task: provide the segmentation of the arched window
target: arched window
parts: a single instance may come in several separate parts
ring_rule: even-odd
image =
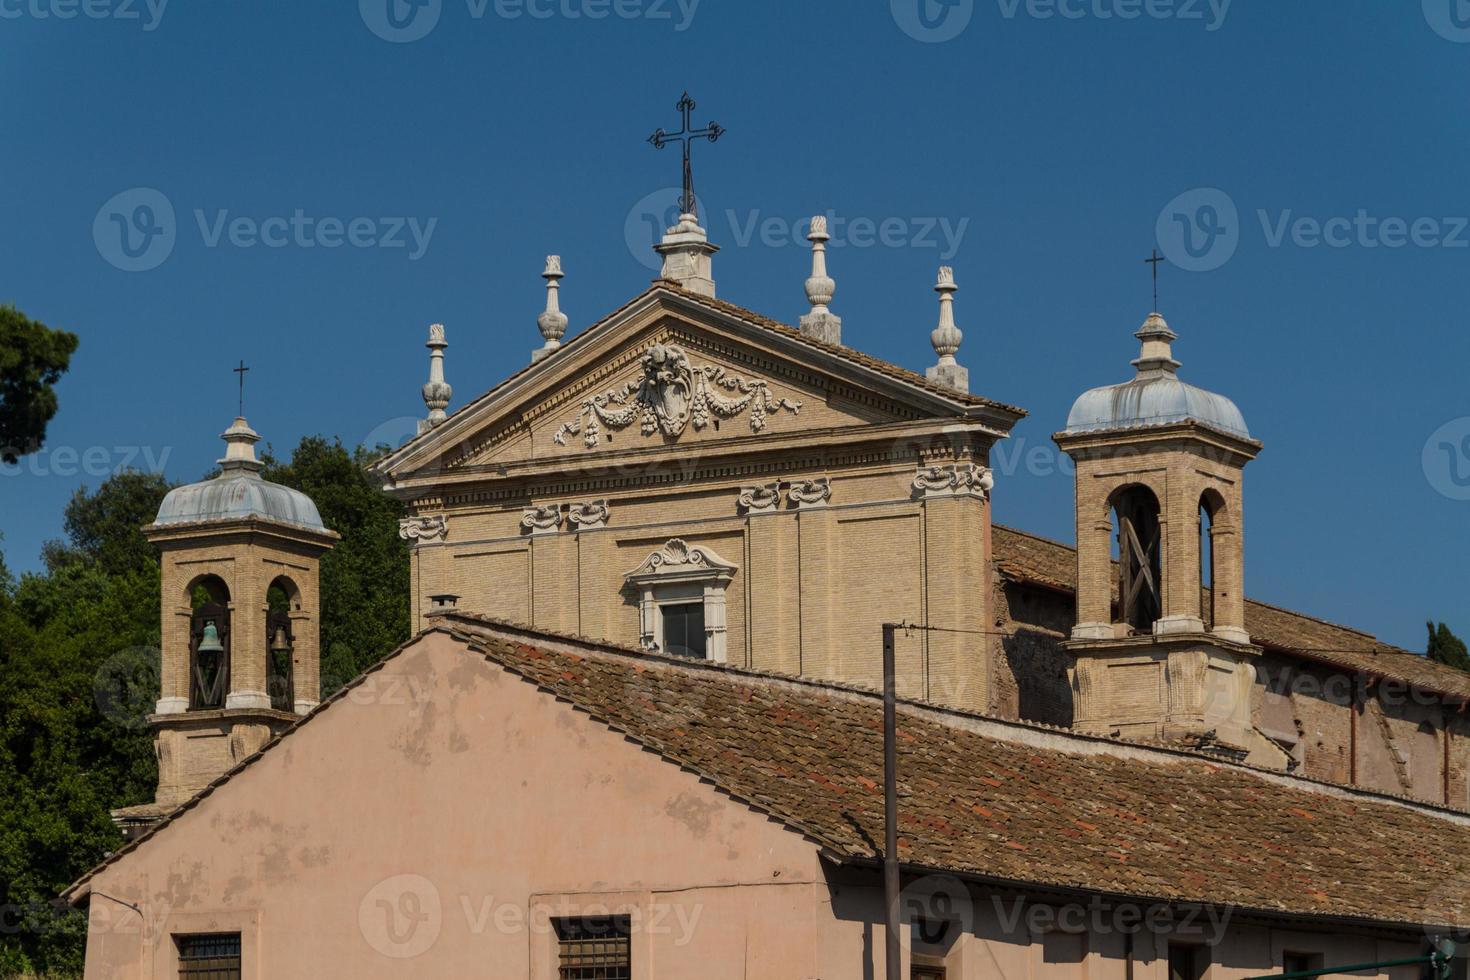
[[[1199,543],[1201,588],[1205,590],[1208,600],[1202,604],[1202,618],[1207,629],[1213,629],[1216,622],[1216,605],[1218,570],[1214,532],[1215,524],[1225,509],[1225,500],[1217,490],[1209,489],[1202,494],[1199,503],[1199,517],[1200,539]]]
[[[1146,486],[1134,485],[1120,489],[1112,496],[1113,521],[1117,534],[1119,573],[1119,620],[1139,632],[1151,632],[1154,622],[1162,616],[1161,593],[1161,541],[1159,520],[1160,508],[1157,498]]]
[[[217,575],[205,575],[191,582],[186,591],[191,609],[189,648],[190,652],[189,710],[205,710],[223,708],[229,686],[230,594],[226,583]]]
[[[299,607],[299,590],[289,578],[279,577],[268,586],[266,618],[266,673],[267,689],[272,709],[291,712],[294,706],[294,680],[293,662],[294,640],[290,611]]]

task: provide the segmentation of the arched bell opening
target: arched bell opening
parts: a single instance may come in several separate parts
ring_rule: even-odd
[[[266,629],[266,683],[272,709],[291,712],[294,706],[294,653],[295,643],[291,613],[300,608],[300,590],[290,579],[283,576],[273,580],[267,590]]]
[[[1227,505],[1225,499],[1217,490],[1207,489],[1202,493],[1199,504],[1200,548],[1200,571],[1202,591],[1207,600],[1202,603],[1202,618],[1207,629],[1213,629],[1218,623],[1218,610],[1222,596],[1222,587],[1229,588],[1222,579],[1219,543],[1216,538],[1216,529],[1226,518]]]
[[[230,592],[224,580],[216,575],[204,575],[192,581],[186,591],[191,609],[189,643],[189,710],[207,710],[225,707],[230,671]]]
[[[1160,504],[1157,497],[1149,488],[1141,485],[1131,485],[1119,489],[1109,498],[1113,527],[1116,533],[1116,557],[1119,569],[1119,596],[1116,621],[1126,624],[1132,632],[1152,633],[1154,623],[1162,616]]]

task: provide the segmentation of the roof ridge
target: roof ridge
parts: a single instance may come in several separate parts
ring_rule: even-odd
[[[949,706],[898,695],[897,706],[928,716],[937,723],[978,722],[1003,728],[1060,737],[1083,745],[1110,746],[1155,753],[1272,778],[1313,791],[1326,790],[1375,801],[1390,802],[1470,821],[1470,812],[1408,795],[1364,787],[1227,759],[1201,750],[1146,740],[1081,732],[1073,728],[1028,720],[1003,717],[972,709]],[[635,660],[644,660],[677,670],[712,673],[716,675],[849,695],[861,701],[882,701],[882,691],[856,683],[773,671],[675,656],[609,640],[587,638],[577,634],[531,626],[476,613],[458,610],[436,614],[438,618],[489,626]],[[451,635],[461,634],[449,627]]]

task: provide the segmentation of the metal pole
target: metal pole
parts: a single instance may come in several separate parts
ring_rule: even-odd
[[[883,709],[885,829],[884,862],[886,980],[902,980],[900,936],[900,876],[897,849],[897,779],[896,736],[895,624],[885,623],[882,627],[883,649]]]

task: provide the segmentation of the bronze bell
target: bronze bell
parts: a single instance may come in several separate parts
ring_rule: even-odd
[[[205,625],[198,647],[198,653],[222,653],[224,649],[219,637],[218,630],[212,621]]]

